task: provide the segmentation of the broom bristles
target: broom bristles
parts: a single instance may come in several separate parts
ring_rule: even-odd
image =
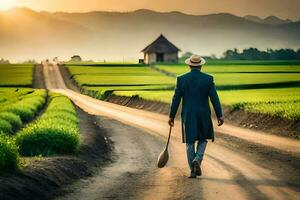
[[[158,168],[162,168],[167,164],[169,157],[167,149],[166,149],[162,152],[161,152],[158,158],[157,165]]]

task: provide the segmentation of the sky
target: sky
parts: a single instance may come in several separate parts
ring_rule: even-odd
[[[140,9],[149,9],[159,11],[180,11],[185,13],[198,15],[225,12],[231,13],[240,16],[244,16],[249,14],[264,17],[274,15],[284,19],[288,18],[295,20],[300,20],[300,0],[0,0],[1,1],[14,1],[14,5],[28,7],[35,10],[42,11],[48,11],[85,12],[98,10],[105,11],[118,11],[125,12]]]

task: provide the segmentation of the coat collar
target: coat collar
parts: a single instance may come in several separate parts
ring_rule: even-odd
[[[194,68],[193,69],[192,67],[191,72],[201,72],[200,69]]]

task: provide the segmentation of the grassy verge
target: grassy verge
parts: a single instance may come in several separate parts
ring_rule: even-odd
[[[78,120],[75,109],[71,101],[66,97],[58,94],[50,93],[50,102],[44,113],[35,121],[29,124],[14,135],[10,134],[13,130],[22,126],[23,124],[22,118],[19,112],[14,112],[15,105],[19,106],[20,110],[25,109],[28,102],[28,108],[31,113],[40,107],[40,103],[45,102],[40,99],[45,99],[44,90],[37,90],[39,95],[38,95],[31,92],[29,97],[27,91],[20,91],[19,100],[12,100],[15,98],[11,98],[9,102],[3,101],[6,106],[1,105],[0,120],[0,128],[6,132],[0,131],[0,172],[8,172],[15,171],[19,166],[19,156],[46,156],[60,154],[69,154],[74,153],[78,150],[79,144],[79,133]]]
[[[56,94],[50,94],[50,102],[48,107],[43,115],[36,121],[20,131],[15,137],[15,141],[19,149],[20,154],[26,156],[30,156],[41,155],[46,156],[56,154],[68,154],[73,153],[77,151],[79,146],[79,135],[78,120],[74,106],[68,98],[64,96]]]
[[[19,160],[18,149],[17,147],[12,140],[0,132],[0,174],[3,173],[7,172],[14,171],[18,168],[19,164]]]
[[[44,90],[24,89],[8,88],[0,89],[0,93],[3,95],[0,99],[0,131],[1,131],[7,134],[12,134],[16,131],[21,128],[23,124],[32,120],[33,120],[43,107],[45,105],[46,101],[47,92]]]

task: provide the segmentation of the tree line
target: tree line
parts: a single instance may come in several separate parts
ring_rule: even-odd
[[[19,64],[37,64],[38,62],[33,59],[29,59],[22,62],[17,63]],[[10,61],[6,59],[2,58],[0,58],[0,64],[10,64]]]
[[[277,49],[279,50],[267,49],[266,51],[258,50],[260,49],[250,47],[241,51],[240,51],[236,48],[227,50],[222,54],[224,55],[218,59],[233,60],[300,60],[300,49],[296,50],[290,49]],[[181,62],[188,58],[194,54],[191,52],[185,52],[180,58]],[[214,55],[208,56],[204,56],[204,58],[214,60],[218,60],[217,56],[213,54]]]
[[[9,60],[8,60],[1,58],[0,60],[0,64],[9,64],[10,63]]]
[[[231,49],[224,52],[223,55],[222,59],[233,60],[300,60],[300,49],[296,50],[296,51],[292,49],[277,49],[279,50],[268,49],[265,51],[258,50],[257,48],[251,48],[245,49],[240,52],[239,50],[235,48],[236,49],[231,50]]]

